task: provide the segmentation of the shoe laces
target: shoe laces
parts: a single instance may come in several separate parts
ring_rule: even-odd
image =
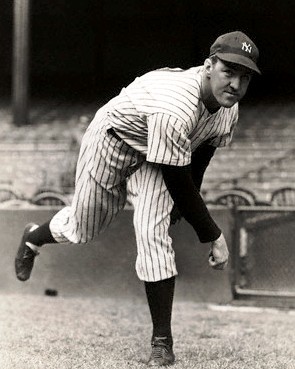
[[[152,356],[155,358],[162,358],[165,351],[165,353],[169,352],[169,345],[165,342],[163,338],[161,338],[155,337],[154,341],[152,343]]]

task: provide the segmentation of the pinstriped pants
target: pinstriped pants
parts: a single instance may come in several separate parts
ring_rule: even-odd
[[[170,221],[170,214],[173,202],[164,183],[159,165],[146,162],[143,155],[109,133],[111,126],[104,109],[100,109],[86,131],[82,141],[76,170],[75,191],[71,205],[60,210],[51,220],[50,227],[53,236],[58,243],[87,243],[106,228],[113,220],[126,203],[127,193],[127,184],[134,207],[134,225],[137,243],[137,252],[136,269],[139,279],[146,281],[156,281],[172,277],[177,274],[175,265],[174,254],[168,232]]]
[[[170,215],[174,204],[163,179],[162,173],[159,165],[147,162],[144,162],[140,168],[132,175],[128,181],[128,193],[134,207],[134,226],[137,244],[137,253],[136,268],[137,274],[141,280],[150,281],[156,281],[166,279],[171,277],[177,275],[175,259],[175,254],[172,245],[172,240],[169,235],[170,219]]]

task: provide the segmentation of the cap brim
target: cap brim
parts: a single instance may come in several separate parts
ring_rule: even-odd
[[[261,72],[255,63],[250,59],[242,55],[227,53],[218,53],[218,51],[215,55],[220,59],[225,61],[228,62],[241,65],[258,73],[259,74],[261,74]]]

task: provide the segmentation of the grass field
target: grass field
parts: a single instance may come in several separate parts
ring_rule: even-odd
[[[92,298],[85,299],[23,295],[1,295],[0,300],[0,369],[87,369],[98,368],[143,369],[150,352],[149,344],[151,329],[150,319],[146,304],[141,300],[132,301],[128,300]],[[176,301],[173,316],[174,347],[176,358],[174,369],[295,369],[295,337],[294,333],[295,321],[295,310],[285,310],[245,307],[216,306]]]

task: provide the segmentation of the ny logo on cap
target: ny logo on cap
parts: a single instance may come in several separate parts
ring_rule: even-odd
[[[252,47],[250,43],[248,44],[245,42],[243,42],[242,45],[242,50],[246,51],[247,52],[251,53],[252,49]]]

